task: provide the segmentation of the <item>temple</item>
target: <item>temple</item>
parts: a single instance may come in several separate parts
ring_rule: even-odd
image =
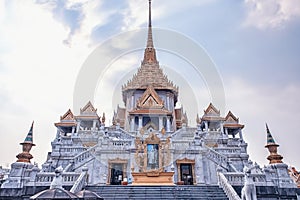
[[[78,192],[85,187],[91,187],[94,191],[99,192],[99,188],[108,185],[157,186],[179,186],[216,187],[216,191],[222,187],[225,194],[225,199],[236,193],[240,194],[241,187],[244,183],[244,167],[251,169],[251,176],[256,187],[265,187],[274,188],[270,190],[257,190],[259,196],[268,195],[277,189],[277,195],[275,199],[280,196],[280,190],[289,199],[286,191],[291,191],[290,200],[296,196],[292,189],[297,187],[288,173],[288,166],[282,161],[283,157],[276,152],[278,147],[267,126],[267,142],[266,146],[271,154],[266,158],[270,161],[269,165],[262,167],[251,161],[247,152],[247,144],[243,136],[244,125],[239,123],[239,119],[230,110],[226,116],[221,116],[220,111],[211,103],[201,112],[196,117],[196,127],[189,126],[187,116],[182,107],[175,107],[179,97],[179,89],[164,73],[158,61],[152,35],[151,8],[151,0],[149,0],[149,20],[147,40],[143,59],[137,71],[129,81],[121,87],[124,107],[118,106],[113,115],[112,124],[105,126],[106,118],[104,113],[99,115],[97,110],[91,101],[81,108],[78,115],[74,115],[70,109],[54,124],[57,129],[55,137],[51,144],[53,149],[47,155],[47,159],[40,169],[29,161],[33,157],[29,152],[33,145],[32,136],[32,126],[23,144],[23,152],[17,155],[18,160],[12,164],[9,178],[2,185],[1,191],[28,187],[32,187],[32,195],[38,192],[38,188],[49,187],[55,175],[55,169],[61,166],[62,185],[74,192]],[[18,195],[25,195],[21,189]]]

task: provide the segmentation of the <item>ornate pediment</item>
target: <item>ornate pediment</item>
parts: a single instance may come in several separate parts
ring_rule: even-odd
[[[60,117],[60,122],[56,123],[53,124],[57,127],[69,127],[76,126],[76,122],[75,117],[71,110],[69,109],[64,115]]]
[[[72,121],[76,119],[75,118],[71,110],[69,109],[64,115],[60,117],[61,122],[62,121],[66,121],[64,120],[68,121]]]
[[[211,102],[208,107],[204,112],[205,115],[214,116],[220,116],[220,111],[215,108]]]
[[[90,101],[81,109],[80,108],[80,112],[81,116],[83,114],[96,114],[97,110],[96,108],[95,110],[95,108]]]
[[[239,119],[233,115],[231,111],[230,110],[225,118],[225,122],[228,123],[239,123]]]
[[[225,120],[224,127],[226,128],[235,129],[240,128],[244,128],[244,125],[239,124],[239,118],[238,118],[235,116],[233,114],[230,110],[225,118]]]
[[[162,108],[164,107],[164,103],[162,99],[159,96],[155,90],[152,85],[149,85],[148,87],[140,99],[138,100],[137,105],[138,108],[145,108],[149,109],[156,108]]]

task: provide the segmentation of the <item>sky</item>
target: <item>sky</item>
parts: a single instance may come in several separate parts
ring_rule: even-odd
[[[300,169],[299,145],[300,103],[300,68],[299,64],[300,40],[300,0],[193,0],[181,1],[167,0],[161,1],[153,0],[153,27],[163,30],[173,36],[177,34],[184,36],[201,47],[214,64],[217,75],[211,82],[221,80],[225,95],[224,99],[225,107],[220,107],[223,117],[229,110],[240,119],[240,123],[245,125],[243,132],[244,138],[248,144],[248,151],[251,160],[262,166],[268,164],[267,158],[265,122],[267,122],[274,139],[280,146],[278,152],[284,157],[283,161]],[[125,40],[114,40],[121,34],[129,35],[128,31],[141,30],[147,26],[147,0],[97,0],[68,0],[64,1],[54,0],[23,0],[0,0],[0,127],[2,144],[0,146],[1,158],[0,165],[7,167],[16,160],[16,155],[21,152],[20,144],[24,139],[34,119],[34,142],[37,146],[32,148],[33,160],[40,165],[46,160],[47,152],[51,150],[51,141],[55,138],[56,130],[54,124],[70,107],[77,115],[80,111],[74,104],[74,94],[77,80],[85,63],[96,49],[101,49],[106,41],[113,40],[118,48],[128,48]],[[191,64],[178,55],[160,47],[160,32],[154,31],[154,43],[157,47],[157,56],[163,70],[174,83],[179,86],[179,104],[187,111],[190,126],[195,126],[196,114],[203,115],[203,111],[212,100],[212,93],[209,89],[210,84],[204,74],[197,76],[193,73]],[[138,49],[133,49],[108,61],[108,66],[98,66],[105,71],[98,79],[93,100],[100,116],[104,111],[107,117],[106,125],[111,125],[111,117],[118,104],[123,107],[120,88],[137,70],[143,55],[144,42]],[[191,48],[190,53],[197,56],[198,52]],[[170,37],[170,45],[178,43]],[[105,60],[100,55],[99,62]]]

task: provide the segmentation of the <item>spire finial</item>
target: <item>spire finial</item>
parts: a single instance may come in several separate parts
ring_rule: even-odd
[[[151,8],[152,10],[151,3],[153,1],[149,0],[149,12],[148,27],[148,35],[147,46],[148,48],[151,47],[153,48],[154,47],[153,43],[152,30],[152,23]]]
[[[152,7],[151,6],[152,2],[153,1],[149,0],[149,11],[148,28],[148,34],[147,43],[144,55],[144,59],[142,63],[144,64],[146,63],[150,64],[154,63],[156,64],[158,63],[156,59],[156,53],[154,48],[152,32],[152,20],[151,11]]]

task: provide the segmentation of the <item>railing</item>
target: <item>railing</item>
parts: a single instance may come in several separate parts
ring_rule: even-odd
[[[95,153],[97,145],[94,146],[83,152],[73,158],[74,162],[74,169],[76,169],[84,164],[89,161],[93,159],[94,159],[93,153]]]
[[[228,158],[225,156],[219,153],[211,148],[210,148],[206,146],[207,150],[208,150],[207,154],[207,158],[211,160],[220,166],[225,169],[228,169]]]
[[[60,155],[63,156],[74,156],[79,154],[85,151],[86,151],[87,148],[83,147],[61,147],[60,150]]]
[[[80,175],[77,180],[76,180],[74,184],[70,190],[70,192],[75,193],[76,193],[82,190],[85,185],[87,176],[87,169],[83,169]]]
[[[228,148],[216,148],[215,151],[219,152],[217,153],[226,154],[239,154],[241,153],[241,149],[239,148],[234,147],[230,147]]]
[[[223,190],[226,194],[229,199],[230,200],[241,200],[241,199],[226,178],[221,172],[219,172],[217,173],[218,177],[218,183],[219,185]]]
[[[242,173],[225,173],[224,175],[230,184],[236,186],[240,186],[244,185],[244,174]],[[250,174],[251,177],[253,181],[256,186],[266,186],[266,178],[265,174]]]
[[[228,139],[228,146],[239,146],[241,143],[240,138],[232,138]]]
[[[55,173],[53,172],[42,172],[37,174],[35,182],[36,182],[36,186],[50,186],[50,185],[53,180],[55,176]],[[63,181],[63,185],[68,186],[72,186],[76,180],[77,180],[80,175],[80,173],[68,172],[64,172],[62,175]]]
[[[70,171],[70,170],[72,167],[74,163],[75,162],[71,162],[65,167],[64,172],[66,172]]]
[[[190,146],[190,142],[192,141],[173,141],[171,145],[172,148],[176,150],[187,150]]]
[[[131,147],[131,141],[116,140],[112,140],[111,142],[110,140],[110,148],[123,150],[127,149]]]

